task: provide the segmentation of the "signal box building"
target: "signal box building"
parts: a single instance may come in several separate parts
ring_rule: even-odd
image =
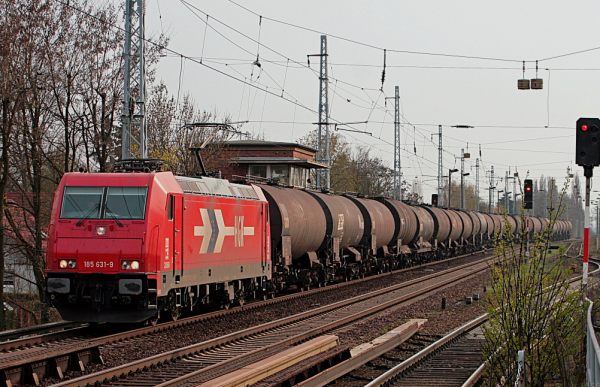
[[[284,185],[299,187],[307,187],[314,186],[314,179],[311,175],[311,170],[328,169],[327,165],[315,161],[317,150],[307,146],[295,143],[251,140],[228,141],[221,151],[221,158],[228,160],[227,165],[221,169],[223,177],[231,181],[237,180],[241,177],[251,176],[256,178],[273,179]]]

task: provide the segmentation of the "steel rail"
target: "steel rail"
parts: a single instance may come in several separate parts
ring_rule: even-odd
[[[191,373],[184,377],[178,377],[172,382],[164,382],[161,387],[187,383],[190,378],[196,378],[225,365],[236,367],[244,361],[256,361],[257,355],[268,356],[286,347],[306,340],[408,300],[478,273],[487,269],[487,264],[483,261],[474,268],[472,263],[445,271],[443,275],[447,276],[461,270],[468,272],[423,287],[410,293],[401,294],[408,283],[401,284],[309,311],[234,333],[212,340],[171,351],[117,367],[57,384],[56,387],[85,386],[110,381],[114,384],[122,375],[135,374],[136,382],[140,377],[137,373],[160,365],[176,362],[179,367],[192,361],[177,362],[177,360],[194,355],[207,350],[218,351],[229,345],[235,349],[235,355],[222,362]],[[240,354],[240,347],[250,346],[246,338],[250,336],[256,337],[261,332],[260,340],[265,341],[267,330],[277,330],[287,336],[259,348]],[[436,273],[417,280],[410,281],[412,285],[419,285],[419,282],[436,279],[443,273]],[[315,326],[301,325],[305,322],[310,323],[319,323]],[[339,310],[339,315],[332,315],[332,310]],[[375,297],[385,297],[389,299],[376,299]],[[358,305],[362,301],[362,310]],[[352,312],[353,307],[359,310]]]
[[[10,340],[14,342],[18,341],[18,339],[24,336],[38,335],[42,335],[52,331],[63,330],[81,327],[82,325],[86,325],[88,324],[70,322],[66,321],[60,321],[51,323],[44,324],[23,328],[11,330],[8,330],[0,332],[0,345],[3,345],[5,342]],[[0,350],[2,350],[1,346]]]
[[[459,256],[393,271],[374,275],[348,282],[334,284],[297,293],[280,296],[274,299],[249,303],[226,310],[220,310],[211,312],[207,312],[200,315],[177,320],[178,321],[164,323],[151,327],[139,328],[132,331],[132,337],[192,324],[213,318],[261,307],[266,305],[277,304],[319,293],[350,286],[364,282],[389,276],[408,272],[418,270],[422,268],[446,263],[473,255],[474,254],[467,254]],[[71,334],[62,332],[56,332],[47,334],[17,339],[4,342],[0,342],[0,353],[24,349],[67,338],[74,339]],[[114,336],[120,341],[128,338],[125,336]],[[14,331],[16,335],[22,335],[18,332],[26,332],[27,328],[22,330]],[[87,341],[90,337],[84,337],[80,341]],[[483,250],[475,254],[480,253],[485,254],[487,250]],[[81,333],[85,334],[85,329],[81,329]],[[70,330],[71,333],[76,333],[76,330]],[[66,323],[69,324],[78,324],[76,323]]]
[[[365,387],[377,387],[389,382],[403,372],[416,364],[435,352],[446,344],[482,324],[487,320],[487,313],[456,329],[449,334],[409,358],[367,384]]]

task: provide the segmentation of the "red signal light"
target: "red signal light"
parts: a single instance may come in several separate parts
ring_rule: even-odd
[[[584,130],[584,132],[588,130],[588,126],[586,125],[582,125],[581,128],[583,132]]]
[[[531,187],[526,187],[526,191],[531,191]]]

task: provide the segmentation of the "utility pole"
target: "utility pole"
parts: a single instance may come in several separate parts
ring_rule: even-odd
[[[513,176],[513,199],[512,214],[515,215],[516,213],[516,201],[517,191],[516,187],[518,175],[518,171],[517,173],[516,170]]]
[[[476,161],[476,182],[475,195],[477,203],[477,207],[476,210],[479,211],[480,211],[479,204],[480,200],[479,199],[479,158],[477,158]]]
[[[329,149],[329,135],[328,112],[328,87],[327,64],[327,42],[326,35],[321,35],[320,68],[320,74],[319,78],[320,82],[319,103],[318,141],[318,154],[319,162],[330,166]],[[323,187],[323,178],[322,173],[325,173],[325,187],[328,192],[330,189],[330,170],[329,168],[324,171],[318,171],[317,184],[318,189]],[[323,130],[325,130],[325,140],[323,145]]]
[[[505,171],[505,187],[504,191],[505,195],[504,194],[505,209],[506,213],[509,213],[508,204],[508,193],[509,195],[508,187],[509,181],[508,183],[509,176],[509,172],[507,171]]]
[[[492,212],[493,192],[494,188],[495,190],[494,181],[494,167],[492,166],[491,168],[490,179],[489,196],[488,213],[490,213]]]
[[[145,117],[145,101],[146,97],[145,72],[145,41],[144,32],[145,28],[144,21],[145,11],[144,0],[126,0],[125,19],[124,71],[124,97],[122,115],[122,159],[139,158],[147,158],[147,125]],[[135,90],[138,95],[131,95]]]
[[[460,201],[460,209],[463,210],[465,209],[464,190],[464,160],[465,156],[464,149],[465,148],[461,149],[461,172],[460,170],[461,177],[461,181],[460,192],[461,196]]]
[[[439,134],[438,147],[438,190],[437,188],[438,197],[442,202],[439,206],[444,205],[443,200],[443,160],[442,153],[443,155],[442,144],[442,125],[439,125],[439,129],[438,136]]]
[[[394,200],[402,200],[401,181],[401,162],[400,147],[401,143],[400,128],[399,88],[400,86],[395,86],[395,114],[394,127],[395,131],[394,158]],[[438,189],[438,195],[439,193],[439,187]]]

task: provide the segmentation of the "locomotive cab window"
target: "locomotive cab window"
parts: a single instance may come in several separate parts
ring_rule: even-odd
[[[148,187],[65,187],[60,215],[60,219],[107,219],[130,220],[141,220],[145,218],[145,211]]]
[[[65,219],[79,219],[83,218],[90,219],[100,219],[100,214],[101,204],[103,200],[104,191],[104,187],[65,187],[60,218]]]
[[[104,208],[105,212],[103,218],[109,219],[138,220],[144,219],[146,203],[147,187],[108,187],[106,203]]]

